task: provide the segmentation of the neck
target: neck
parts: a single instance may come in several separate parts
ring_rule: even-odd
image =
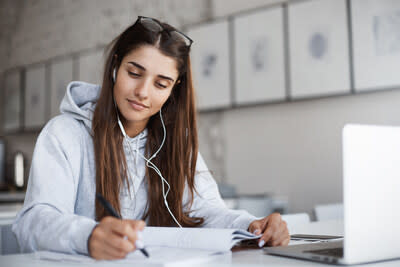
[[[145,129],[148,121],[149,120],[143,121],[129,122],[125,120],[123,120],[124,129],[127,135],[131,138],[135,137]]]

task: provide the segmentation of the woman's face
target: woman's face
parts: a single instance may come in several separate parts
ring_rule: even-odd
[[[118,107],[125,120],[124,121],[127,133],[140,131],[144,129],[150,117],[159,111],[168,98],[177,80],[178,76],[177,64],[174,58],[163,55],[155,46],[145,45],[133,50],[124,57],[117,72],[116,79],[114,86],[114,97]]]

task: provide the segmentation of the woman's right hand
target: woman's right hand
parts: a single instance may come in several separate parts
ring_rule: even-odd
[[[109,216],[103,218],[97,226],[93,230],[88,242],[89,255],[98,260],[108,260],[124,258],[127,254],[135,250],[135,243],[138,238],[137,232],[143,230],[145,226],[145,222],[141,220],[123,220]]]

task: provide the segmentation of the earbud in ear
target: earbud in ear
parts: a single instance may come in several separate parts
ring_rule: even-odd
[[[113,73],[113,81],[115,84],[116,80],[116,68],[114,68]]]

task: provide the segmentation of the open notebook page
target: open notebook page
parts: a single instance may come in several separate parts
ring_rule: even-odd
[[[218,251],[229,251],[234,245],[243,240],[258,239],[262,235],[254,235],[244,230],[236,229],[199,228],[187,228],[165,227],[146,227],[143,233],[143,240],[146,247],[156,246],[163,247],[189,248]]]
[[[186,264],[186,266],[196,263],[213,260],[217,257],[225,260],[231,256],[230,250],[234,245],[243,240],[249,240],[256,239],[260,237],[243,230],[233,229],[197,228],[150,227],[146,227],[143,233],[143,240],[147,250],[151,258],[147,258],[139,251],[135,251],[127,255],[126,259],[118,260],[112,262],[128,263],[132,262],[137,264],[149,266],[167,266],[171,264],[174,266],[179,263]],[[72,255],[60,253],[44,251],[35,252],[36,259],[59,261],[65,261],[86,263],[97,262],[88,256],[78,255]]]

